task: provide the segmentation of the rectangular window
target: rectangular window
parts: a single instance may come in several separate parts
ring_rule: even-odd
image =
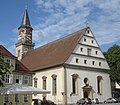
[[[76,59],[76,63],[79,63],[79,59],[77,57]]]
[[[84,42],[86,42],[86,38],[84,38]]]
[[[46,89],[46,80],[43,80],[43,89],[47,90]]]
[[[101,62],[99,62],[99,66],[101,66]]]
[[[52,75],[52,82],[53,80],[52,85],[53,83],[52,88],[52,93],[54,96],[57,95],[57,75],[53,74],[55,75]]]
[[[22,84],[22,75],[15,75],[14,78],[15,83]]]
[[[23,84],[24,84],[28,85],[29,83],[29,76],[25,76],[24,74],[23,79]]]
[[[4,95],[4,102],[9,102],[9,95]]]
[[[87,60],[84,60],[84,64],[87,64]]]
[[[78,75],[77,74],[73,74],[72,77],[72,94],[77,94],[77,90],[78,92],[77,88],[78,90],[77,79]]]
[[[91,55],[91,49],[89,47],[87,50],[87,55]]]
[[[28,95],[24,95],[24,102],[28,102]]]
[[[95,61],[92,61],[92,65],[95,65]]]
[[[79,49],[82,51],[80,52],[83,52],[83,48]]]
[[[98,51],[95,51],[96,55],[98,54]]]
[[[99,76],[97,78],[97,87],[98,91],[97,89],[98,93],[98,94],[102,94],[102,78],[103,77]]]
[[[9,84],[12,83],[13,83],[13,74],[5,74],[4,79],[5,83]]]
[[[14,96],[14,100],[16,103],[19,102],[19,98],[18,94],[15,94]]]

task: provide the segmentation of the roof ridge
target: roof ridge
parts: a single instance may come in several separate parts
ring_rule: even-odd
[[[66,35],[65,36],[52,41],[47,43],[43,45],[38,47],[39,48],[33,49],[35,50],[39,49],[48,45],[55,43],[64,39],[67,38],[74,36],[75,34],[81,32],[79,31],[83,32],[81,31],[88,29],[89,27],[85,28],[82,29],[77,31],[70,34]],[[32,51],[32,50],[31,49],[31,51]]]

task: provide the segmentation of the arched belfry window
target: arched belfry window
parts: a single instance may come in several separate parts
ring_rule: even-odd
[[[78,92],[78,74],[73,74],[72,77],[72,94],[77,94]]]
[[[52,95],[55,95],[53,96],[57,95],[57,76],[58,75],[54,74],[52,76]]]
[[[47,77],[45,76],[42,77],[43,83],[43,89],[47,90],[46,89],[46,83]]]
[[[97,90],[98,94],[102,94],[102,76],[97,76]]]

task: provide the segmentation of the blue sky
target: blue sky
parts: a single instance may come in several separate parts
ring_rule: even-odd
[[[116,44],[120,45],[120,0],[11,0],[1,0],[0,5],[0,44],[4,45],[8,50],[15,54],[15,44],[17,41],[18,36],[18,32],[17,28],[20,26],[25,8],[27,4],[30,21],[33,28],[34,29],[33,34],[33,42],[35,42],[36,46],[37,47],[57,39],[65,36],[86,27],[86,20],[90,27],[100,46],[103,52],[104,51],[105,51],[114,44]]]

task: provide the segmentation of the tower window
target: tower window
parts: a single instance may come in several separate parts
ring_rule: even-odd
[[[76,59],[76,63],[79,63],[79,59],[77,57]]]
[[[20,57],[20,50],[18,50],[18,57]]]
[[[84,64],[87,64],[87,60],[84,60]]]

